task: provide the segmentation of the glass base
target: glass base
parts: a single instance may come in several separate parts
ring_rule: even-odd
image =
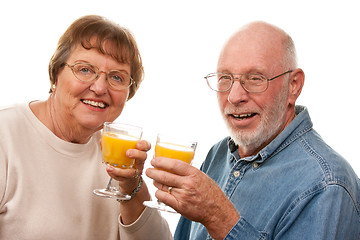
[[[126,194],[124,194],[115,189],[109,188],[111,189],[96,189],[92,192],[98,196],[115,199],[120,200],[130,200],[131,198],[131,196]]]
[[[177,213],[174,209],[167,205],[157,200],[158,201],[145,201],[144,200],[143,205],[150,208],[154,208],[160,210],[172,213]]]

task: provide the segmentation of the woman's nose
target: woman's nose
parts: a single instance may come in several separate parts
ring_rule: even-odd
[[[92,83],[90,87],[90,90],[94,91],[97,95],[102,95],[106,93],[108,89],[109,85],[107,81],[107,73],[105,72],[99,72],[99,75],[97,79],[93,82]]]

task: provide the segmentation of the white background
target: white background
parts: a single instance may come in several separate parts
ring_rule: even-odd
[[[144,127],[144,138],[154,143],[157,132],[177,133],[199,142],[194,164],[198,168],[204,159],[209,148],[228,134],[219,113],[215,93],[208,88],[203,77],[210,72],[215,72],[218,54],[223,44],[234,31],[250,21],[263,20],[281,27],[293,37],[298,53],[299,65],[305,72],[306,77],[304,89],[297,103],[308,107],[316,129],[328,143],[348,160],[359,176],[360,166],[356,152],[360,130],[358,123],[358,111],[360,83],[359,62],[360,46],[358,3],[354,0],[334,1],[330,0],[276,1],[243,1],[211,0],[172,1],[124,0],[82,1],[18,1],[1,1],[0,9],[0,106],[4,106],[48,97],[49,85],[47,67],[60,36],[73,21],[82,15],[93,14],[102,15],[130,29],[134,34],[141,52],[145,69],[145,80],[134,98],[129,101],[118,121],[135,124]],[[179,215],[165,214],[173,231]],[[145,179],[151,187],[150,179]],[[152,195],[156,189],[151,188]]]

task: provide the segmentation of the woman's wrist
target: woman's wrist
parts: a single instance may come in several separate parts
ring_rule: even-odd
[[[135,197],[140,190],[142,186],[143,182],[143,179],[141,175],[139,178],[139,182],[136,188],[131,192],[130,196],[131,198],[127,200],[121,200],[117,199],[118,202],[124,202],[129,201]]]

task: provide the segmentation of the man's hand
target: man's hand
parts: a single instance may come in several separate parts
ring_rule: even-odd
[[[159,189],[155,195],[160,201],[170,206],[182,215],[190,220],[202,223],[207,229],[210,235],[215,239],[223,239],[236,223],[239,218],[238,212],[216,183],[205,174],[196,168],[180,160],[159,157],[152,159],[151,163],[155,168],[146,170],[146,175],[154,180],[154,185]],[[168,194],[168,187],[172,187],[171,192]]]

